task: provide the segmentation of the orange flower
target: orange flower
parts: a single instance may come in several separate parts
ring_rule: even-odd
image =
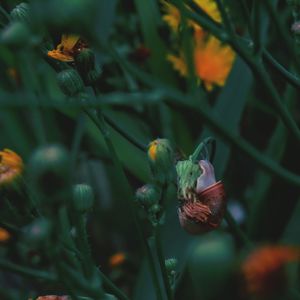
[[[109,265],[112,269],[113,268],[117,267],[121,265],[125,262],[126,258],[126,256],[123,252],[119,252],[113,255],[109,258]]]
[[[75,35],[62,34],[61,43],[54,50],[48,51],[47,55],[50,57],[63,62],[73,62],[74,60],[75,55],[79,52],[84,48],[86,48],[86,44],[81,40],[79,36]]]
[[[247,290],[250,294],[261,295],[259,296],[269,295],[273,292],[285,287],[286,281],[284,270],[284,266],[289,262],[298,261],[300,258],[300,250],[299,248],[284,246],[265,246],[258,249],[249,255],[242,265],[242,272],[244,276]]]
[[[208,37],[208,39],[204,38],[201,38],[196,41],[194,51],[194,63],[196,75],[202,80],[205,86],[208,91],[212,90],[214,85],[220,86],[224,86],[225,83],[234,63],[235,55],[234,51],[228,46],[223,44],[217,39],[213,37]],[[178,71],[182,77],[187,75],[187,67],[185,59],[182,55],[178,56],[174,55],[168,55],[167,59],[173,64],[174,69]]]
[[[23,163],[22,159],[19,155],[12,151],[8,149],[4,149],[3,151],[0,151],[0,186],[4,186],[9,184],[15,181],[21,174],[23,170]]]
[[[152,161],[155,161],[156,159],[157,152],[157,148],[159,143],[159,140],[155,140],[153,141],[149,144],[148,153],[149,156]]]
[[[9,240],[10,238],[10,233],[5,229],[0,227],[0,242],[5,242]]]

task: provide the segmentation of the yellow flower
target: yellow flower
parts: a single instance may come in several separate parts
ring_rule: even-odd
[[[23,170],[23,163],[22,159],[19,155],[12,151],[8,149],[4,149],[3,151],[0,151],[0,186],[4,186],[9,184],[15,181],[21,174]]]
[[[167,23],[174,32],[177,32],[181,21],[181,17],[180,12],[175,6],[169,3],[165,0],[162,0],[163,8],[165,15],[163,16],[163,20]],[[205,12],[215,21],[219,23],[221,22],[221,17],[217,5],[214,0],[193,0],[194,3]],[[194,22],[190,20],[189,25],[194,28],[196,32],[198,31],[202,31],[201,27],[197,24]]]
[[[5,229],[1,227],[0,228],[0,242],[5,242],[9,240],[10,238],[10,233]]]
[[[202,80],[207,90],[211,91],[214,85],[220,86],[224,86],[227,78],[232,68],[235,57],[235,54],[231,47],[227,45],[223,45],[219,40],[213,37],[204,38],[202,37],[195,42],[194,53],[194,62],[195,72],[198,77]],[[178,71],[182,76],[187,76],[187,68],[185,60],[183,55],[178,56],[172,55],[168,55],[167,59],[173,64],[174,69]]]
[[[61,43],[54,50],[48,51],[47,55],[50,57],[63,62],[73,62],[74,60],[74,56],[84,48],[86,47],[85,43],[81,40],[79,36],[75,35],[63,34],[61,39]]]

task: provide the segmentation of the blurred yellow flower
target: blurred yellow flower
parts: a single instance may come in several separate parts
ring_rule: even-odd
[[[180,12],[176,7],[165,0],[162,0],[163,8],[165,15],[163,16],[163,20],[167,23],[174,32],[177,32],[181,21],[181,17]],[[214,0],[193,0],[194,3],[205,12],[215,21],[219,23],[221,22],[221,17],[217,5]],[[201,27],[191,20],[187,23],[197,31],[202,31]]]
[[[3,151],[0,151],[0,186],[4,186],[9,184],[15,181],[21,174],[23,170],[23,163],[22,159],[19,155],[12,151],[8,149],[4,149]]]
[[[74,60],[74,56],[80,51],[84,48],[86,48],[86,46],[83,42],[78,35],[67,34],[63,34],[61,39],[61,43],[54,50],[48,51],[47,55],[50,57],[63,62],[73,62]]]
[[[227,78],[232,68],[233,63],[235,58],[235,54],[231,47],[227,45],[223,45],[219,40],[211,36],[211,37],[197,39],[195,43],[194,52],[194,62],[195,72],[201,81],[202,80],[207,90],[211,91],[214,85],[220,86],[224,86]],[[172,55],[168,55],[167,59],[173,64],[174,69],[178,71],[182,76],[187,76],[187,67],[186,62],[182,54],[178,56]]]
[[[157,151],[157,147],[159,143],[158,140],[155,140],[153,141],[149,144],[148,153],[149,156],[152,161],[155,161],[156,159]]]

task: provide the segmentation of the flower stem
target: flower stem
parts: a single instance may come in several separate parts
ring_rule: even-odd
[[[144,249],[145,250],[148,263],[153,282],[156,292],[158,299],[162,299],[162,295],[157,274],[156,273],[154,261],[152,254],[147,241],[140,227],[136,213],[134,204],[132,200],[133,198],[133,193],[130,185],[124,172],[123,168],[114,148],[113,144],[110,138],[108,129],[102,114],[95,114],[95,112],[90,110],[84,110],[88,116],[98,128],[102,134],[104,138],[107,147],[109,151],[114,163],[116,168],[126,182],[128,188],[128,192],[131,196],[128,202],[132,213],[135,226],[138,233],[139,238]]]
[[[172,292],[168,276],[165,264],[165,258],[164,256],[161,241],[160,226],[159,223],[155,229],[155,235],[154,233],[155,238],[155,245],[158,259],[161,271],[164,284],[168,300],[172,300],[173,298]]]

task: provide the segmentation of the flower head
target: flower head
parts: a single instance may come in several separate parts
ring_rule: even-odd
[[[275,290],[277,291],[285,286],[286,282],[284,267],[287,263],[300,260],[300,251],[298,248],[285,246],[264,246],[254,251],[247,257],[242,266],[242,272],[244,276],[247,290],[250,294],[253,294],[263,296],[272,294]]]
[[[194,55],[194,60],[195,72],[197,76],[201,80],[202,80],[207,90],[211,91],[214,85],[220,86],[224,86],[224,85],[231,70],[235,59],[235,54],[231,47],[227,45],[223,45],[219,40],[213,37],[202,37],[195,40]],[[177,55],[168,55],[167,59],[173,64],[174,69],[178,71],[182,76],[187,76],[187,67],[185,59],[183,55],[175,56]]]
[[[15,181],[21,174],[23,170],[23,162],[21,157],[17,154],[11,150],[7,149],[2,150],[4,151],[0,151],[0,186],[5,186]]]
[[[1,227],[0,228],[0,243],[3,242],[5,242],[9,240],[11,236],[9,232],[5,229]]]
[[[74,60],[75,55],[79,52],[84,48],[86,48],[85,44],[79,36],[75,35],[63,34],[61,39],[61,43],[54,50],[48,51],[47,55],[50,57],[63,62],[73,62]]]
[[[126,256],[123,252],[119,252],[113,255],[109,258],[109,265],[112,269],[113,268],[117,267],[121,265],[125,262],[126,258]]]

